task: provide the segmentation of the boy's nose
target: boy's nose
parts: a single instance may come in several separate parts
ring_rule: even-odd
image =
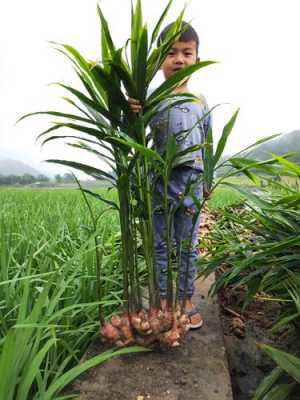
[[[184,60],[183,61],[183,56],[179,53],[177,53],[175,60],[175,64],[183,64]]]

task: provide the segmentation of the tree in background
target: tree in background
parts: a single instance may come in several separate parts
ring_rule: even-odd
[[[58,184],[62,183],[63,178],[62,177],[60,174],[56,174],[55,177],[55,182]]]

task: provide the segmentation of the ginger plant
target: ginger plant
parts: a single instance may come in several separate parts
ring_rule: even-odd
[[[101,61],[86,60],[72,45],[53,43],[54,47],[71,61],[85,91],[63,84],[57,84],[73,96],[64,98],[73,107],[74,113],[65,113],[51,110],[28,114],[22,118],[39,114],[55,116],[60,119],[39,136],[44,144],[53,140],[62,139],[72,140],[69,145],[96,155],[109,166],[109,171],[75,161],[52,159],[48,161],[77,169],[97,179],[106,179],[118,192],[118,204],[104,198],[98,194],[85,190],[87,194],[94,196],[115,208],[119,215],[122,247],[120,261],[123,277],[123,312],[104,324],[101,334],[120,347],[134,342],[141,343],[161,342],[171,346],[178,344],[178,339],[183,336],[188,327],[188,320],[183,311],[176,309],[175,293],[172,288],[171,264],[168,265],[169,275],[168,303],[170,308],[164,312],[160,310],[158,286],[153,244],[152,203],[153,182],[151,177],[158,171],[163,171],[165,186],[176,155],[175,146],[170,144],[172,152],[165,158],[152,148],[151,139],[148,129],[151,120],[159,111],[159,104],[165,100],[171,100],[173,106],[181,104],[194,98],[192,94],[174,94],[174,90],[189,76],[200,69],[214,63],[210,61],[199,62],[176,72],[148,95],[149,85],[164,61],[172,45],[180,36],[184,30],[182,22],[185,9],[181,12],[164,39],[158,47],[154,48],[161,26],[173,2],[169,1],[150,36],[147,26],[143,21],[141,0],[137,0],[135,6],[131,5],[131,27],[130,38],[122,48],[116,48],[111,35],[108,23],[99,5],[98,10],[101,26]],[[212,144],[208,143],[206,155],[204,159],[206,171],[202,177],[210,188],[212,182],[214,169],[221,154],[219,150],[224,147],[229,133],[225,132],[220,141],[215,158],[211,153]],[[137,244],[139,236],[142,242],[143,256],[147,270],[147,285],[150,310],[146,311],[143,302],[143,284],[140,280],[139,259]],[[132,112],[126,97],[126,92],[130,97],[138,99],[143,107],[137,115]],[[59,134],[63,128],[73,130],[74,134]],[[101,279],[100,264],[96,275]],[[166,219],[170,225],[171,218],[166,213]],[[100,309],[100,319],[102,322],[104,317]],[[230,131],[234,123],[235,115],[231,122]],[[169,249],[170,254],[170,237],[167,237]],[[98,283],[100,294],[102,282]],[[174,332],[174,325],[178,331],[175,336]]]

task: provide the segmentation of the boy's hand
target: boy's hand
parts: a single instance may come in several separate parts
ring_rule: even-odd
[[[131,110],[135,113],[137,113],[141,111],[142,107],[139,100],[132,98],[128,97],[129,107],[130,105]]]

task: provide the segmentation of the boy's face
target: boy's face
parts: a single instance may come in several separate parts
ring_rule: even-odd
[[[164,75],[165,79],[167,79],[176,72],[181,69],[191,65],[196,64],[199,60],[197,53],[196,42],[193,40],[187,42],[177,41],[174,43],[161,67]]]

